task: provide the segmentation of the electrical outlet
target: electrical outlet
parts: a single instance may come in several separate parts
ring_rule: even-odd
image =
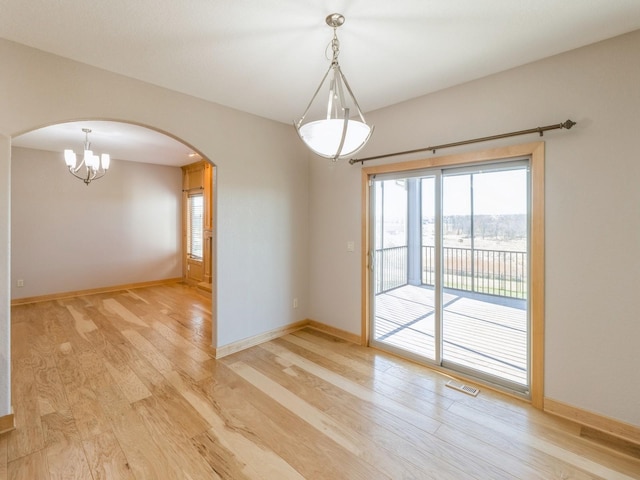
[[[24,280],[22,279],[18,279],[17,282],[17,287],[24,287]]]
[[[295,298],[293,300],[293,309],[298,308],[298,300],[299,299]]]

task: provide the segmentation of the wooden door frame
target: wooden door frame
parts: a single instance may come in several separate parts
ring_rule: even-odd
[[[369,185],[371,176],[385,173],[406,172],[431,168],[439,168],[469,165],[486,162],[507,160],[527,157],[530,161],[531,189],[530,275],[530,295],[529,304],[531,321],[529,338],[530,346],[530,399],[532,406],[542,410],[544,405],[544,267],[544,207],[544,142],[533,142],[524,144],[466,153],[443,156],[404,162],[364,167],[361,174],[362,196],[362,225],[361,236],[362,240],[361,277],[362,290],[361,295],[361,344],[368,346],[370,341],[370,324],[371,300],[369,295],[371,278],[370,261],[370,195]]]

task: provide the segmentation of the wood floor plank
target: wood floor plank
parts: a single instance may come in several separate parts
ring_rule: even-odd
[[[121,304],[112,298],[108,298],[103,301],[104,307],[110,312],[118,316],[122,319],[136,326],[143,327],[149,326],[137,316],[127,309]]]
[[[184,429],[178,428],[179,422],[174,420],[155,398],[151,398],[135,403],[134,408],[156,443],[167,457],[171,464],[175,464],[175,471],[187,478],[220,479],[219,475],[213,470],[209,464],[199,453],[196,447],[191,441],[190,437]]]
[[[135,410],[130,406],[125,409],[109,413],[114,434],[126,455],[128,463],[136,479],[148,479],[180,478],[180,469],[176,461],[168,458],[168,452],[163,452],[162,448],[155,442],[152,436]]]
[[[121,332],[127,339],[147,361],[163,375],[167,375],[174,370],[174,366],[160,350],[158,349],[138,332],[134,330],[128,329]]]
[[[133,473],[128,464],[127,459],[118,442],[113,432],[107,431],[83,441],[83,446],[91,473],[93,480],[134,480]]]
[[[40,411],[40,415],[44,415],[69,409],[69,405],[67,401],[67,397],[57,367],[38,370],[35,374],[35,381],[38,392],[38,406]]]
[[[80,336],[86,339],[86,334],[90,332],[94,331],[98,328],[93,321],[88,317],[71,305],[67,305],[66,307],[74,320],[74,325],[77,332]]]
[[[30,455],[42,449],[44,445],[44,439],[38,404],[38,395],[33,368],[25,362],[21,362],[14,359],[12,381],[13,386],[12,394],[14,405],[14,414],[15,430],[8,433],[8,461],[10,462],[24,456]]]
[[[74,441],[57,443],[47,448],[46,453],[48,469],[51,480],[88,479],[92,477],[82,444],[80,440]]]
[[[104,358],[104,366],[120,388],[129,402],[132,403],[151,396],[151,393],[144,382],[136,374],[132,367],[132,363],[134,355],[122,348],[109,344],[100,352]]]
[[[182,350],[184,353],[197,362],[203,362],[212,358],[212,356],[184,338],[173,330],[157,320],[150,320],[151,326],[170,342],[178,348]]]
[[[187,373],[190,377],[197,381],[210,377],[211,375],[207,362],[199,362],[190,357],[181,349],[173,344],[169,341],[157,331],[149,328],[140,331],[140,334],[147,340],[157,349],[170,356],[175,368]]]
[[[41,417],[42,427],[43,425],[44,443],[45,447],[49,447],[61,443],[68,443],[74,441],[80,440],[80,437],[75,420],[70,410],[66,411],[50,413]]]
[[[234,474],[238,474],[238,478],[276,478],[284,480],[299,480],[304,478],[281,458],[263,445],[244,436],[238,429],[235,423],[228,420],[216,402],[210,401],[202,391],[184,380],[177,372],[173,372],[169,377],[170,382],[199,414],[208,422],[209,430],[193,439],[194,443],[203,457],[222,478],[236,479]],[[208,449],[213,443],[215,450]]]
[[[42,417],[45,440],[47,462],[51,479],[87,479],[91,476],[78,430],[73,416],[70,411],[47,414]]]
[[[71,411],[75,419],[78,430],[82,438],[88,438],[96,434],[109,430],[109,423],[97,399],[90,382],[70,344],[64,343],[59,346],[56,352],[56,361],[65,390]]]
[[[8,480],[50,480],[49,469],[45,452],[44,450],[40,450],[12,461],[8,465]]]
[[[190,438],[203,433],[211,427],[207,422],[193,406],[168,382],[164,385],[158,386],[153,389],[153,396],[142,400],[136,403],[136,408],[141,405],[146,407],[151,410],[155,411],[157,415],[163,417],[166,424],[172,429],[183,433],[186,437]]]
[[[105,361],[105,366],[107,370],[111,375],[122,390],[127,399],[132,403],[151,396],[152,394],[143,382],[128,365],[121,366],[117,366],[108,361]]]
[[[240,459],[227,449],[223,447],[221,443],[217,441],[216,436],[205,431],[204,433],[193,438],[193,444],[201,456],[220,478],[224,480],[250,480],[256,478],[260,478],[257,473],[251,472],[247,472],[248,468]],[[273,478],[285,479],[289,477],[278,476]]]

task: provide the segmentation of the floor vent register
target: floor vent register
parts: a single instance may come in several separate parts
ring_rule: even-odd
[[[475,397],[479,394],[480,390],[477,388],[470,386],[464,384],[453,380],[447,382],[446,386],[451,388],[462,392]]]

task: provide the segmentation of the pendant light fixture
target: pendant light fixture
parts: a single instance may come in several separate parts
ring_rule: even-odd
[[[100,178],[104,176],[109,168],[110,164],[110,155],[104,153],[99,157],[93,153],[88,137],[89,133],[91,133],[91,129],[83,128],[82,130],[85,134],[84,152],[82,160],[77,166],[77,157],[73,150],[67,148],[64,152],[65,162],[71,174],[80,179],[87,185],[92,181]],[[84,167],[84,171],[80,170]]]
[[[335,13],[326,17],[326,22],[334,31],[333,38],[331,42],[332,57],[330,66],[301,118],[294,123],[296,130],[309,149],[320,156],[335,160],[352,155],[359,151],[369,139],[373,131],[373,127],[367,124],[350,87],[341,69],[338,61],[339,49],[339,41],[337,37],[337,29],[346,21],[343,15]],[[328,78],[328,102],[326,106],[322,105],[323,109],[326,113],[321,119],[305,122],[307,116]],[[351,107],[355,108],[354,118],[351,118],[352,112]],[[323,94],[320,98],[327,98]]]

